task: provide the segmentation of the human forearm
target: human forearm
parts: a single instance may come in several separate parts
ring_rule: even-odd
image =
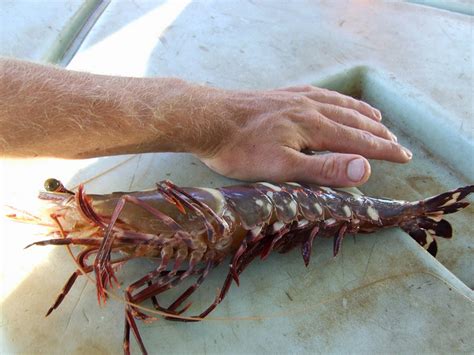
[[[30,157],[35,156],[50,156],[68,158],[82,158],[105,155],[159,151],[192,151],[202,132],[206,115],[204,111],[213,105],[211,100],[207,106],[198,103],[214,89],[197,87],[178,79],[170,78],[134,78],[106,76],[70,71],[8,59],[0,59],[0,156]]]

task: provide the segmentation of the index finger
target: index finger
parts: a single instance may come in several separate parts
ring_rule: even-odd
[[[316,142],[315,149],[324,149],[335,152],[358,154],[370,159],[384,160],[401,163],[407,163],[412,157],[412,153],[406,148],[395,142],[384,139],[369,132],[329,121],[324,122],[325,135],[321,142]]]

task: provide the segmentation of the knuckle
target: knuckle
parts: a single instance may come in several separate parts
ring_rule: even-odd
[[[366,121],[367,125],[371,128],[372,131],[379,135],[386,135],[389,131],[387,127],[386,127],[382,124],[371,119],[367,119]]]
[[[316,135],[322,138],[320,133],[328,123],[328,119],[325,116],[318,112],[305,112],[307,113],[299,114],[298,127],[301,133],[305,133],[311,135]]]
[[[325,120],[324,116],[323,116],[319,114],[314,114],[309,116],[305,116],[305,120],[302,126],[303,129],[306,129],[308,134],[313,135],[317,133],[317,132],[321,132],[324,128],[324,123],[323,121]]]
[[[326,105],[322,104],[317,108],[318,112],[323,115],[326,119],[343,124],[347,124],[351,125],[354,121],[354,118],[350,112],[346,109],[337,105]]]
[[[337,140],[346,139],[354,140],[354,134],[343,125],[336,122],[329,121],[325,121],[324,123],[327,130],[328,134],[325,134],[324,137],[325,141],[327,141],[337,139]]]
[[[354,110],[362,114],[367,115],[372,117],[376,117],[375,109],[371,106],[363,101],[352,98],[350,98],[350,106],[354,108]]]
[[[381,155],[384,157],[388,159],[398,159],[401,153],[401,149],[399,145],[397,143],[386,141],[381,146],[379,150]]]
[[[315,88],[314,93],[317,97],[325,101],[335,102],[335,101],[339,102],[339,99],[344,96],[335,91],[330,90],[323,88]]]
[[[306,97],[301,95],[297,95],[290,98],[287,98],[285,103],[280,111],[284,115],[289,118],[293,121],[305,121],[309,117],[314,115],[314,109],[311,105],[311,100]]]
[[[346,108],[350,106],[350,102],[349,98],[345,96],[338,93],[332,93],[327,96],[332,96],[335,100],[335,104],[339,105],[342,107],[346,107]]]
[[[370,106],[369,106],[372,110],[374,115],[378,117],[379,117],[383,116],[381,115],[381,111],[377,109]]]
[[[384,137],[391,138],[392,135],[388,128],[385,127],[381,125],[378,125],[381,133]]]
[[[288,87],[283,87],[276,90],[277,91],[292,92],[296,92],[300,90],[301,89],[297,86],[290,86]]]
[[[334,91],[329,89],[323,88],[319,88],[318,86],[317,90],[322,94],[326,94],[325,95],[330,96],[341,95],[336,91]]]
[[[360,137],[361,141],[364,141],[366,146],[370,149],[378,149],[379,147],[379,145],[377,141],[375,136],[371,133],[367,131],[363,131],[360,133]]]
[[[324,106],[324,111],[328,114],[333,116],[342,117],[347,116],[347,111],[345,111],[342,107],[335,105]]]
[[[289,101],[292,106],[300,106],[305,104],[308,103],[309,100],[306,96],[302,95],[293,95]]]
[[[362,110],[372,108],[369,105],[362,101],[352,98],[351,97],[351,101],[354,107],[359,110]]]
[[[381,116],[381,112],[377,109],[373,107],[367,103],[362,101],[358,101],[358,107],[361,112],[363,112],[370,117],[375,119],[380,120]]]
[[[363,122],[364,120],[363,116],[360,112],[355,109],[351,108],[348,108],[346,112],[347,112],[348,115],[357,120],[357,122]]]
[[[335,178],[338,174],[339,168],[339,166],[335,158],[327,158],[325,159],[324,159],[320,167],[319,175],[326,180],[330,180]]]
[[[315,89],[316,88],[311,85],[304,85],[302,86],[301,87],[301,91],[314,91]]]
[[[394,154],[399,155],[401,152],[402,154],[402,149],[400,145],[398,143],[392,142],[388,142],[390,149]]]
[[[392,136],[388,128],[386,127],[382,124],[373,120],[366,116],[359,113],[361,125],[361,128],[373,134],[373,137],[377,136],[385,138],[391,139]]]

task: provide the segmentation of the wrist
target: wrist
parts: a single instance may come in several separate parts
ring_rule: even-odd
[[[221,89],[198,85],[176,79],[176,82],[167,85],[172,90],[167,90],[166,97],[158,101],[152,113],[152,121],[158,133],[155,140],[159,151],[186,152],[202,157],[212,155],[232,133],[234,113],[232,107],[231,92]]]

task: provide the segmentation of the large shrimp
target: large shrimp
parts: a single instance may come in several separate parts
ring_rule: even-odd
[[[406,232],[432,255],[437,253],[436,237],[452,238],[452,227],[442,216],[465,208],[469,203],[461,201],[474,191],[474,185],[463,187],[421,201],[411,202],[374,198],[323,187],[293,183],[276,184],[260,183],[219,188],[181,188],[168,181],[158,183],[156,189],[140,192],[118,192],[107,195],[86,195],[82,186],[74,193],[66,189],[58,180],[50,179],[45,182],[46,192],[41,192],[39,197],[51,203],[46,214],[55,227],[56,238],[37,242],[31,245],[79,245],[86,247],[76,256],[80,268],[73,273],[47,314],[58,307],[82,272],[94,273],[99,303],[106,301],[106,287],[117,281],[114,268],[134,258],[151,257],[158,260],[156,268],[126,288],[124,352],[130,353],[130,330],[132,331],[143,353],[147,353],[134,319],[149,320],[154,319],[137,306],[144,301],[151,299],[156,309],[169,320],[186,321],[198,321],[207,316],[225,297],[233,281],[239,284],[239,276],[255,257],[264,259],[274,250],[282,253],[300,245],[304,264],[309,265],[314,238],[334,237],[333,254],[337,255],[346,234],[370,233],[382,228],[399,227]],[[218,294],[209,307],[196,316],[183,316],[189,305],[182,306],[213,269],[229,256],[231,257],[227,276]],[[192,276],[196,281],[168,306],[160,305],[157,296]],[[95,255],[93,264],[87,263],[87,259]],[[119,251],[122,256],[112,258]]]

